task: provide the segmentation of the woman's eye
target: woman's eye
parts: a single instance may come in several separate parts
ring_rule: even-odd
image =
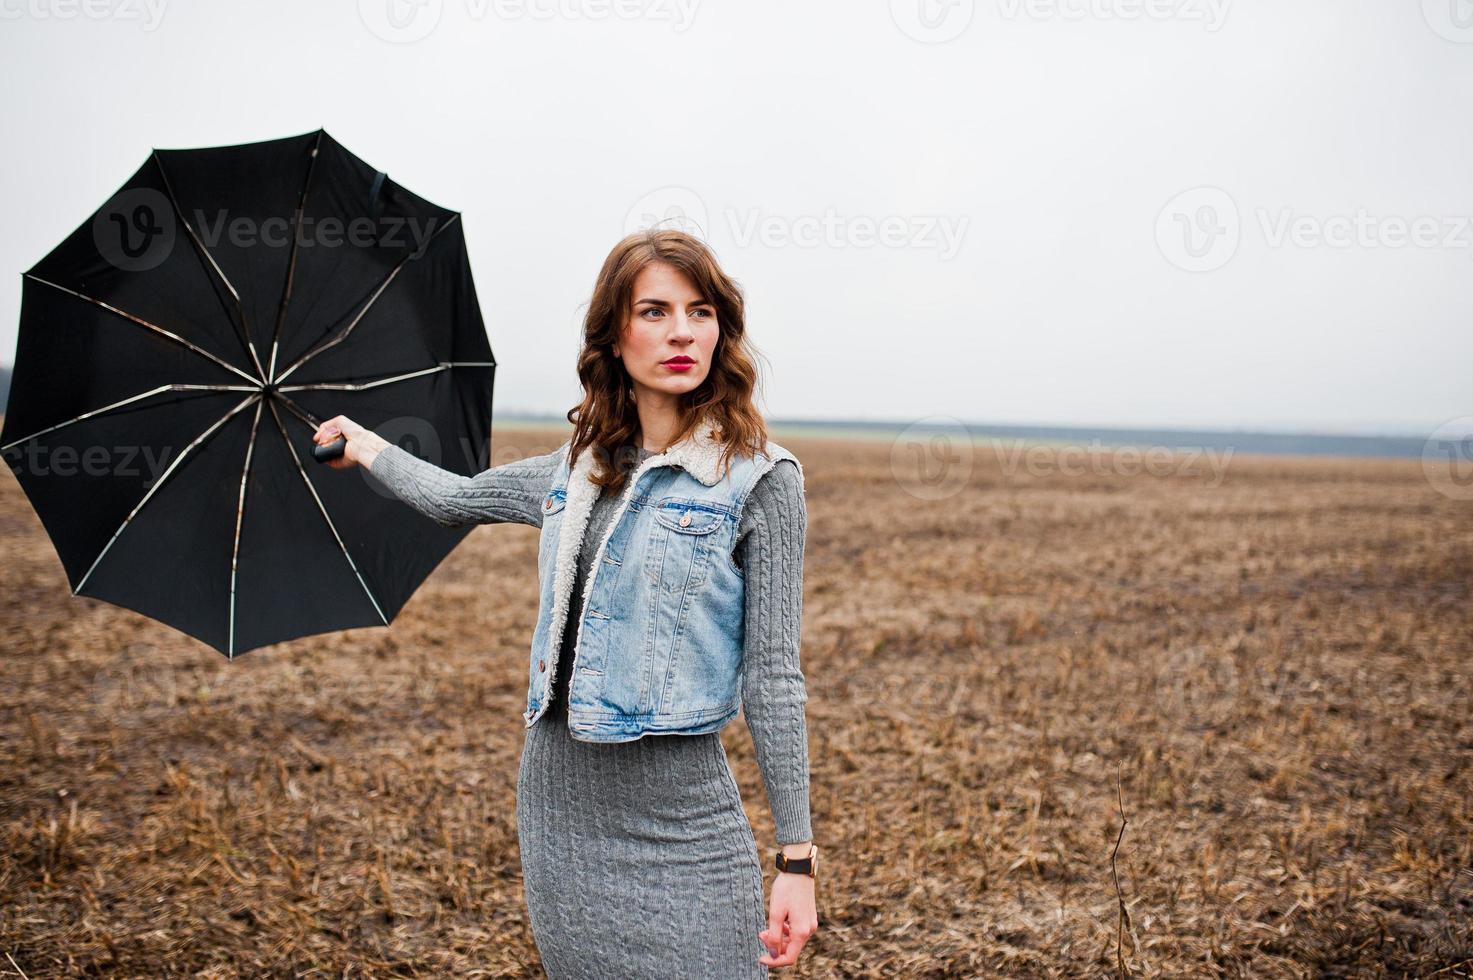
[[[692,315],[706,319],[711,319],[714,315],[714,311],[706,308],[699,308],[692,311]],[[660,308],[652,307],[641,311],[640,316],[646,316],[650,314],[663,315],[663,311]]]

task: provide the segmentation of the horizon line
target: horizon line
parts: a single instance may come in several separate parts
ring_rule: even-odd
[[[767,416],[766,421],[772,426],[859,429],[890,431],[915,427],[928,430],[947,431],[961,427],[979,430],[1033,432],[1062,432],[1079,431],[1130,434],[1167,434],[1229,436],[1295,437],[1381,441],[1411,440],[1426,441],[1432,430],[1415,430],[1404,427],[1391,427],[1378,431],[1365,428],[1340,430],[1315,428],[1308,426],[1291,428],[1188,426],[1173,425],[1012,422],[956,419],[954,423],[926,423],[922,420],[900,419],[785,417]],[[496,412],[493,419],[544,421],[570,425],[561,414],[508,409]]]

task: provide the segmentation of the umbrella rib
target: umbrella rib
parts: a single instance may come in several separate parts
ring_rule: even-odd
[[[342,382],[317,382],[305,384],[279,387],[277,391],[320,390],[361,390],[442,371],[455,367],[496,367],[496,361],[486,362],[440,362],[437,366],[407,373],[382,378],[367,382],[358,383]]]
[[[235,608],[237,573],[241,532],[246,495],[247,483],[253,451],[256,441],[263,400],[258,400],[244,463],[238,500],[236,524],[232,556],[227,657],[233,661],[235,636]]]
[[[421,248],[403,257],[386,276],[344,330],[336,336],[304,354],[278,376],[273,379],[273,383],[279,383],[301,366],[311,359],[344,340],[356,326],[408,261],[415,257],[416,253],[421,254],[427,251],[430,244],[459,219],[459,213],[452,215],[430,238]]]
[[[48,427],[1,446],[0,451],[4,451],[22,443],[63,427],[166,391],[198,390],[213,391],[260,391],[259,385],[209,385],[176,383],[161,385],[147,391],[83,413],[73,418]]]
[[[128,514],[98,555],[73,591],[73,595],[78,595],[88,579],[99,563],[131,521],[159,488],[165,484],[178,465],[199,445],[223,424],[253,401],[262,397],[258,390],[243,400],[198,436],[180,452],[142,498]]]
[[[304,482],[315,500],[322,515],[339,546],[347,562],[382,621],[387,627],[388,621],[377,601],[345,545],[314,486],[302,466],[299,458],[272,400],[269,404],[273,418],[283,438],[289,454]]]
[[[95,298],[33,275],[27,272],[24,277],[74,296],[86,302],[91,303],[178,343],[260,387],[260,379],[252,376],[217,356],[201,348],[177,334]]]
[[[196,249],[208,262],[232,296],[240,318],[239,327],[245,347],[255,365],[261,383],[266,384],[266,375],[250,337],[248,323],[242,302],[237,291],[188,221],[174,192],[157,150],[152,155],[158,169],[168,196],[178,219],[185,229]]]
[[[273,334],[268,368],[265,377],[269,378],[274,375],[281,331],[286,315],[289,301],[293,290],[295,269],[299,250],[299,230],[304,212],[307,196],[319,151],[323,133],[320,129],[316,136],[310,156],[309,163],[293,221],[293,238],[286,280]]]
[[[307,424],[315,429],[321,425],[321,421],[291,400],[280,394],[278,389],[278,399],[289,409]]]

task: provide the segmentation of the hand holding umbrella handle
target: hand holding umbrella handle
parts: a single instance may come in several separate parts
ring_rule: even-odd
[[[338,415],[318,425],[317,430],[314,434],[312,452],[314,459],[334,469],[346,469],[356,465],[370,467],[380,450],[390,445],[386,440],[346,416]],[[347,453],[351,442],[352,454]]]
[[[314,443],[312,447],[313,458],[321,464],[340,457],[344,454],[347,444],[346,438],[340,436],[329,444],[322,445]]]

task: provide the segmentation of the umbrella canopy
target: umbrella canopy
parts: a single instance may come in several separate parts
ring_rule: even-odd
[[[235,146],[156,151],[99,211],[24,276],[19,340],[0,448],[55,545],[73,592],[140,612],[195,637],[230,657],[273,642],[358,626],[386,624],[470,528],[445,528],[404,506],[360,466],[338,471],[314,461],[312,435],[319,422],[341,413],[455,473],[474,474],[488,465],[494,365],[469,268],[459,215],[406,191],[320,130],[300,136]]]

